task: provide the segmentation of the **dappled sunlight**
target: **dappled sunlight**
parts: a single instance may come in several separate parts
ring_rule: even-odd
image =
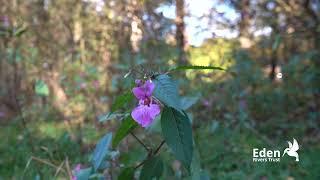
[[[0,16],[0,163],[0,179],[60,179],[81,180],[98,179],[117,180],[185,179],[189,180],[228,179],[320,179],[320,161],[316,161],[319,155],[320,125],[320,90],[319,86],[320,58],[320,6],[316,0],[295,1],[245,0],[238,1],[204,0],[157,0],[107,0],[45,0],[19,1],[1,1]],[[283,153],[290,143],[296,141],[293,153]],[[272,154],[267,152],[281,152],[282,157]],[[299,162],[289,155],[299,156]]]
[[[233,54],[238,46],[236,40],[213,39],[215,40],[208,40],[203,43],[200,47],[193,47],[189,49],[190,56],[190,60],[189,60],[192,65],[207,66],[213,66],[220,67],[227,70],[235,64],[235,60]],[[212,70],[205,70],[199,71],[191,70],[186,73],[187,77],[193,80],[196,76],[200,76],[204,82],[218,82],[223,80],[227,78],[224,71],[216,71],[212,72]]]

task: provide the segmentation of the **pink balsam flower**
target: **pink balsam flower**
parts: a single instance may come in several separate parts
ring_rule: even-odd
[[[153,90],[154,92],[155,85],[151,80],[147,80],[144,84],[141,80],[136,80],[137,87],[133,88],[132,92],[139,101],[139,105],[132,111],[131,115],[134,120],[143,127],[147,127],[150,126],[156,117],[160,112],[160,106],[153,100],[152,96]]]
[[[81,170],[81,164],[77,164],[75,168],[71,171],[73,171],[72,174],[73,172],[72,180],[77,180],[76,174]]]

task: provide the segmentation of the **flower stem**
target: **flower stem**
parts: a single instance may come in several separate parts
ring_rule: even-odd
[[[158,153],[165,142],[165,140],[163,140],[157,148],[154,153],[155,156],[157,153]]]
[[[150,150],[151,149],[147,147],[136,135],[132,132],[129,133],[143,146],[146,150],[147,151],[149,152]]]

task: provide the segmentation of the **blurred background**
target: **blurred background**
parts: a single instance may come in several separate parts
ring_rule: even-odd
[[[188,102],[194,105],[188,111],[191,118],[203,179],[320,179],[320,130],[320,1],[314,0],[124,0],[0,0],[0,175],[0,179],[52,179],[66,177],[62,174],[56,175],[57,169],[62,163],[68,162],[71,168],[80,162],[85,166],[96,143],[106,132],[113,132],[119,127],[119,121],[116,116],[107,119],[103,118],[116,96],[128,91],[132,86],[134,75],[124,79],[124,75],[133,69],[145,72],[165,72],[169,67],[179,65],[211,65],[225,68],[228,72],[204,70],[198,71],[190,70],[174,75],[180,86],[181,95],[189,95]],[[252,148],[284,149],[294,136],[300,144],[300,162],[296,163],[289,156],[282,158],[280,163],[252,163]],[[120,154],[104,172],[106,179],[112,179],[119,171],[120,164],[133,164],[144,158],[145,152],[134,141],[133,137],[128,137],[120,146]],[[181,165],[168,155],[164,179],[181,179]],[[159,137],[157,128],[151,128],[146,132],[140,127],[136,132],[139,137],[154,146],[151,136]]]

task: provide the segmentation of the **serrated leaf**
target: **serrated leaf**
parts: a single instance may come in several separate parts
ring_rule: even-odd
[[[191,126],[190,121],[187,115],[183,112],[182,112],[170,107],[165,107],[162,113],[161,117],[161,121],[162,133],[165,140],[167,144],[172,151],[176,159],[180,160],[188,170],[190,169],[190,165],[192,160],[193,152],[192,127],[191,129]]]
[[[76,179],[79,180],[88,180],[91,174],[92,170],[91,166],[90,168],[82,169],[81,169],[75,173]]]
[[[93,153],[92,163],[94,167],[95,171],[97,170],[108,153],[109,151],[112,139],[112,133],[108,133],[100,140],[96,146],[96,147]]]
[[[145,162],[141,171],[140,178],[140,180],[152,180],[153,178],[157,178],[157,179],[161,177],[163,170],[164,166],[163,165],[162,159],[158,156],[156,156],[149,159]]]
[[[192,65],[188,66],[178,66],[170,69],[170,71],[183,70],[192,70],[190,69],[195,70],[221,70],[225,71],[225,69],[220,67],[214,66],[203,66]]]
[[[35,84],[35,92],[37,95],[44,96],[48,96],[49,94],[49,88],[45,82],[41,80],[37,80]]]
[[[134,178],[134,173],[135,169],[133,167],[129,167],[127,168],[126,168],[121,171],[119,177],[118,175],[118,180],[133,180]]]
[[[121,124],[112,141],[112,147],[115,148],[121,141],[124,138],[135,128],[139,125],[133,120],[131,116],[129,116],[123,120]]]
[[[169,76],[165,74],[163,74],[156,76],[156,78],[154,80],[155,85],[155,89],[153,93],[154,96],[166,105],[170,107],[172,107],[176,109],[181,109],[180,104],[180,98],[178,92],[178,88],[177,83],[172,80]]]

